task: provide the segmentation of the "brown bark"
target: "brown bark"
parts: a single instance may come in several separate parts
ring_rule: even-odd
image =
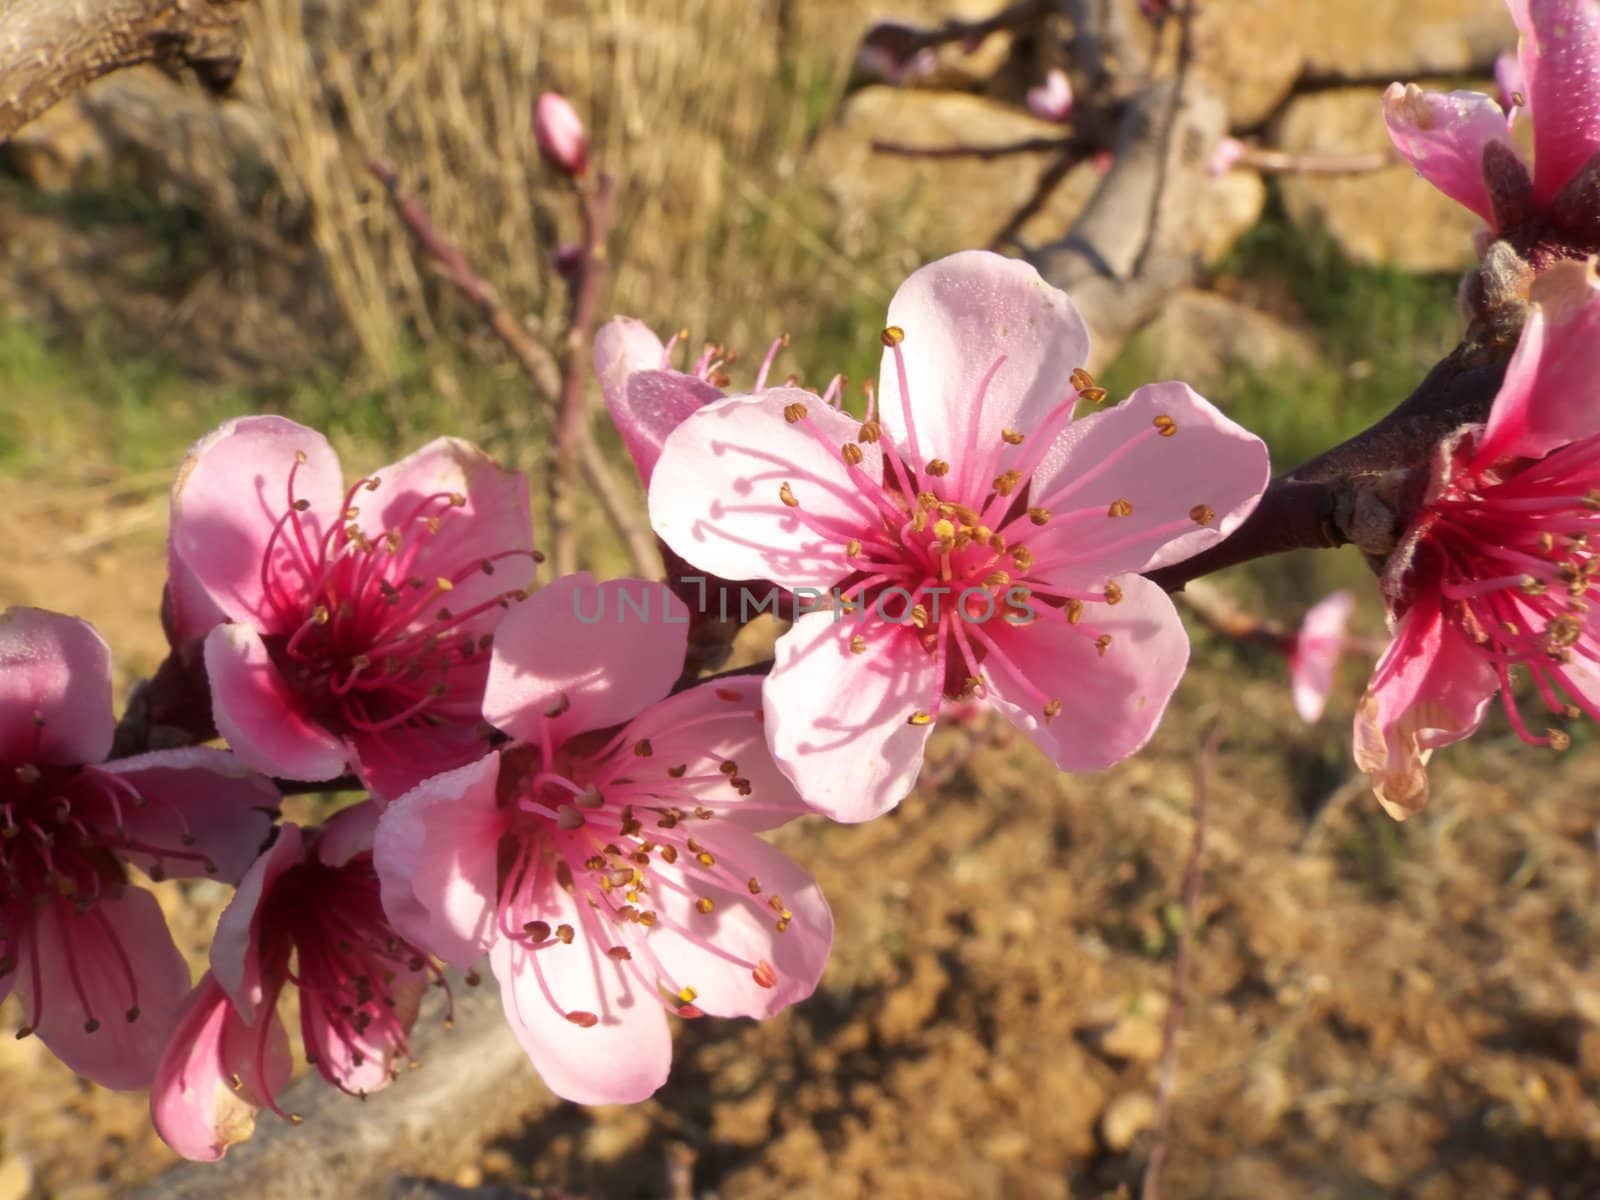
[[[224,89],[235,76],[242,51],[238,27],[245,0],[0,0],[0,143],[9,139],[16,131],[62,99],[100,77],[118,69],[144,63],[193,68],[210,87]]]

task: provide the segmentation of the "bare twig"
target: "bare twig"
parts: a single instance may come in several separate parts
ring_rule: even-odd
[[[443,267],[456,289],[478,309],[483,318],[521,366],[539,392],[552,399],[562,394],[565,376],[556,357],[504,306],[493,287],[473,270],[460,250],[438,231],[419,202],[402,192],[395,169],[389,163],[373,162],[369,169],[386,191],[401,218],[422,248]],[[612,524],[623,538],[635,571],[648,578],[659,574],[659,560],[649,534],[624,498],[624,489],[595,444],[587,425],[580,422],[575,436],[578,459],[594,493]]]
[[[1397,161],[1393,155],[1383,152],[1340,154],[1294,154],[1257,147],[1247,146],[1241,150],[1237,161],[1238,165],[1269,174],[1338,175],[1371,173],[1392,165]]]
[[[575,570],[575,528],[571,507],[576,475],[580,467],[579,446],[588,434],[586,380],[590,372],[589,350],[606,261],[606,243],[614,184],[610,176],[601,173],[592,189],[583,194],[583,239],[572,285],[572,304],[566,341],[564,370],[547,480],[551,518],[551,545],[553,569],[558,577]]]
[[[988,161],[1014,154],[1056,151],[1068,152],[1082,149],[1079,139],[1069,136],[1036,137],[989,145],[956,144],[936,146],[919,146],[874,138],[871,147],[874,152],[910,158],[931,159],[972,158]]]
[[[243,14],[243,0],[0,0],[0,143],[62,99],[104,75],[123,68],[150,62],[193,68],[210,87],[224,89],[235,76],[243,50],[237,26]]]
[[[896,32],[903,32],[903,46],[896,44],[895,51],[909,53],[953,42],[977,43],[995,33],[1031,23],[1049,15],[1056,6],[1056,0],[1023,0],[982,20],[950,19],[937,26],[925,29],[896,26]]]
[[[996,252],[1014,241],[1024,225],[1043,208],[1055,189],[1071,170],[1084,159],[1086,151],[1078,146],[1064,153],[1041,173],[1033,192],[1013,213],[989,241],[988,248]]]
[[[1194,764],[1193,834],[1184,877],[1182,894],[1183,918],[1173,962],[1171,991],[1163,1035],[1154,1137],[1142,1183],[1141,1200],[1159,1200],[1162,1174],[1167,1153],[1178,1064],[1178,1039],[1186,1013],[1190,953],[1203,881],[1203,866],[1210,776],[1222,736],[1221,724],[1214,722],[1205,734]]]

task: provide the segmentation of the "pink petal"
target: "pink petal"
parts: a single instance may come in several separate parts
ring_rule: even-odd
[[[981,664],[993,706],[1022,731],[1063,771],[1093,771],[1118,763],[1144,746],[1153,734],[1186,667],[1189,650],[1188,639],[1173,604],[1162,589],[1137,574],[1119,577],[1123,598],[1116,605],[1088,604],[1077,626],[1035,600],[1038,619],[1022,627],[991,621],[984,631],[995,639],[1005,660],[993,654]],[[1061,700],[1060,714],[1047,722],[1043,709],[1050,700]],[[1110,633],[1112,640],[1102,655],[1096,648],[1094,637]]]
[[[922,649],[911,626],[888,624],[871,617],[863,624],[822,611],[805,615],[775,645],[775,664],[763,690],[767,735],[774,757],[811,808],[841,822],[861,822],[893,809],[912,788],[922,765],[924,748],[931,726],[908,723],[913,713],[930,711],[942,680],[936,676],[934,659]],[[851,652],[851,637],[859,634],[867,639],[868,650],[860,656]]]
[[[187,1160],[216,1161],[232,1145],[250,1138],[258,1108],[268,1105],[288,1083],[291,1065],[287,1033],[276,1013],[259,1031],[244,1024],[212,975],[208,972],[190,995],[151,1084],[151,1117],[157,1132],[166,1143]]]
[[[279,825],[277,838],[243,875],[232,899],[219,917],[210,952],[210,967],[220,986],[229,996],[245,1022],[254,1025],[260,1020],[262,1006],[272,1004],[283,981],[266,977],[262,957],[262,920],[264,903],[279,877],[305,859],[303,831],[292,823]]]
[[[633,781],[629,792],[615,786],[606,788],[608,800],[623,804],[636,793],[640,804],[650,804],[649,796],[665,791],[688,791],[698,803],[750,830],[771,829],[812,811],[777,765],[768,749],[762,714],[763,677],[747,675],[722,678],[695,686],[653,705],[628,725],[623,741],[630,744],[646,738],[653,748],[650,757],[630,763],[626,775]],[[749,786],[749,794],[742,794],[722,768],[729,761],[736,766],[736,778]]]
[[[682,423],[666,440],[650,482],[649,505],[651,523],[659,537],[693,566],[726,580],[766,579],[785,587],[829,588],[852,572],[843,551],[848,539],[876,520],[840,455],[842,445],[855,442],[860,425],[810,393],[794,388],[773,388],[754,396],[736,396],[708,405]],[[860,469],[873,480],[882,477],[882,457],[877,445],[866,444]],[[805,407],[808,420],[790,425],[783,411],[794,403]],[[779,497],[786,483],[800,508],[788,507]]]
[[[648,990],[630,964],[611,962],[592,937],[580,936],[569,945],[553,939],[533,950],[512,939],[497,938],[490,951],[490,964],[499,982],[508,1023],[546,1085],[561,1098],[582,1104],[632,1103],[649,1097],[666,1081],[671,1061],[671,1037],[662,1000]],[[531,886],[535,887],[532,909],[554,927],[564,923],[583,930],[586,918],[579,901],[556,884],[553,871],[545,868]]]
[[[222,625],[213,630],[205,640],[205,663],[211,686],[216,726],[240,761],[259,772],[276,777],[301,780],[328,780],[343,774],[349,757],[343,742],[311,718],[301,697],[290,690],[278,671],[258,633],[249,625]]]
[[[343,504],[342,474],[337,456],[322,434],[276,415],[232,419],[194,445],[180,472],[173,491],[170,524],[170,545],[217,606],[235,620],[267,620],[262,583],[263,560],[276,527],[290,510],[289,481],[293,473],[295,499],[309,505],[298,517],[312,545],[322,536],[325,521],[337,519]],[[306,460],[296,468],[296,456],[303,454]],[[285,545],[280,535],[275,554]]]
[[[662,922],[648,934],[646,946],[666,973],[673,992],[686,986],[694,989],[694,1006],[711,1016],[767,1018],[813,994],[827,961],[833,937],[833,917],[819,887],[803,868],[754,835],[727,822],[713,821],[695,829],[696,840],[716,859],[718,875],[690,865],[688,856],[681,856],[675,869],[659,864],[653,869],[657,882],[652,894]],[[777,927],[780,914],[770,905],[775,896],[791,916],[780,933]],[[715,905],[710,913],[700,913],[695,904],[705,898]],[[762,890],[754,895],[747,880],[755,880]]]
[[[641,322],[627,316],[608,321],[594,336],[594,363],[607,408],[644,484],[648,485],[666,439],[681,422],[705,405],[722,397],[724,393],[701,379],[670,369],[662,342]]]
[[[440,517],[437,534],[408,536],[393,574],[432,581],[441,577],[453,581],[447,604],[451,611],[461,615],[492,602],[509,591],[532,585],[535,567],[531,557],[507,557],[491,562],[492,574],[477,566],[507,551],[532,552],[533,542],[527,481],[522,474],[502,468],[471,443],[455,438],[438,438],[393,465],[375,472],[378,488],[356,491],[357,522],[367,536],[375,541],[389,531],[417,529],[418,511]],[[506,610],[496,604],[463,626],[474,633],[492,633]],[[444,498],[454,496],[465,500],[461,507],[447,507]]]
[[[453,666],[445,685],[449,690],[431,705],[430,714],[441,723],[420,727],[403,727],[377,732],[354,731],[347,735],[346,744],[351,768],[379,803],[386,803],[433,776],[476,761],[488,751],[492,732],[480,716],[489,664]]]
[[[227,620],[227,616],[207,592],[197,576],[177,553],[168,539],[168,580],[163,592],[161,612],[164,630],[171,646],[176,650],[182,650],[203,637],[215,626]]]
[[[160,862],[160,873],[172,879],[205,875],[227,883],[235,883],[255,859],[272,828],[281,797],[269,781],[246,769],[232,754],[214,748],[199,747],[150,753],[104,763],[98,770],[117,776],[143,798],[144,804],[123,806],[120,815],[126,833],[143,845],[203,856],[203,860],[179,855],[157,855],[130,849],[124,855],[149,873]]]
[[[1494,206],[1483,173],[1483,154],[1486,144],[1496,140],[1509,145],[1510,125],[1508,117],[1493,98],[1476,92],[1456,91],[1448,93],[1426,92],[1414,85],[1393,83],[1384,94],[1384,116],[1394,146],[1430,184],[1494,226]]]
[[[1508,122],[1514,124],[1518,113],[1528,111],[1528,91],[1519,56],[1507,50],[1496,57],[1494,74],[1499,94],[1497,98],[1507,113]]]
[[[467,967],[485,952],[492,937],[495,905],[498,897],[498,857],[500,841],[508,826],[508,813],[497,805],[496,791],[501,756],[495,751],[476,763],[426,781],[388,806],[381,816],[374,839],[374,863],[379,874],[385,911],[393,925],[409,941],[454,966]]]
[[[30,763],[69,765],[100,762],[110,752],[114,729],[109,648],[89,624],[79,619],[34,608],[16,607],[0,611],[0,763],[11,765]]]
[[[1048,70],[1044,84],[1028,89],[1026,96],[1027,106],[1033,114],[1043,120],[1055,122],[1064,122],[1070,117],[1073,107],[1073,95],[1068,76],[1059,67]]]
[[[1430,790],[1425,767],[1433,749],[1464,739],[1477,729],[1499,684],[1491,665],[1442,617],[1437,601],[1416,604],[1401,618],[1393,641],[1375,669],[1354,721],[1354,752],[1357,765],[1370,776],[1378,800],[1391,816],[1400,821],[1425,806]]]
[[[301,1033],[308,1057],[314,1058],[317,1071],[328,1081],[351,1095],[364,1096],[382,1090],[407,1063],[398,1054],[391,1029],[377,1020],[364,1029],[342,1018],[332,1018],[326,1006],[301,1005]],[[388,1017],[408,1030],[415,1022],[423,996],[431,980],[425,972],[403,972],[385,988],[395,1007],[385,1010]]]
[[[1537,276],[1529,295],[1534,302],[1496,398],[1483,438],[1474,455],[1474,469],[1513,457],[1539,458],[1567,443],[1593,434],[1597,429],[1593,399],[1595,379],[1600,378],[1600,281],[1587,263],[1562,261]]]
[[[378,823],[384,807],[370,799],[344,808],[323,823],[316,845],[316,857],[323,864],[333,867],[342,867],[355,855],[372,852]]]
[[[1536,200],[1548,204],[1600,147],[1600,0],[1515,0],[1512,10],[1522,36],[1520,52],[1534,132],[1534,176]]]
[[[901,284],[890,304],[887,323],[904,331],[903,353],[918,456],[923,464],[936,457],[952,464],[948,495],[980,495],[994,471],[987,471],[1005,428],[1027,432],[1039,425],[1050,411],[1075,396],[1067,377],[1087,360],[1089,342],[1087,328],[1067,295],[1046,283],[1031,265],[984,251],[962,251],[918,269]],[[885,349],[880,369],[879,415],[902,453],[912,449],[906,435],[907,416],[893,350]],[[1004,361],[984,390],[984,380],[1002,357]]]
[[[1064,430],[1034,479],[1029,502],[1047,508],[1053,517],[1028,540],[1037,557],[1066,561],[1081,580],[1134,571],[1148,571],[1189,557],[1229,534],[1253,510],[1270,477],[1269,454],[1263,442],[1224,415],[1184,383],[1172,382],[1141,386],[1122,404],[1084,417]],[[1111,505],[1121,499],[1132,504],[1131,515],[1111,517]],[[1203,524],[1191,516],[1203,509],[1210,512]],[[1162,435],[1169,419],[1174,433]]]
[[[189,970],[172,939],[159,905],[149,892],[129,885],[116,898],[102,898],[80,914],[69,900],[56,900],[35,908],[32,923],[20,932],[15,990],[22,1004],[24,1021],[60,1060],[77,1073],[105,1087],[124,1091],[149,1085],[161,1050],[189,986]]]
[[[1314,724],[1321,716],[1333,686],[1336,669],[1345,647],[1346,628],[1355,605],[1355,595],[1347,590],[1340,590],[1329,595],[1308,610],[1297,633],[1290,655],[1290,667],[1292,691],[1297,713],[1306,724]]]
[[[556,743],[576,733],[600,729],[626,721],[666,695],[682,671],[687,640],[688,609],[662,583],[625,579],[597,583],[585,572],[562,578],[538,591],[508,614],[496,634],[483,710],[484,720],[515,738],[538,743],[546,727]]]

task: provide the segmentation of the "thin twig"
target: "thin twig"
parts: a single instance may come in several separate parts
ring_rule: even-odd
[[[1073,168],[1084,160],[1086,151],[1084,147],[1069,142],[1067,150],[1041,173],[1033,192],[990,239],[988,249],[998,252],[1015,239],[1022,228],[1044,205],[1060,183]]]
[[[1203,866],[1210,776],[1222,736],[1221,722],[1213,722],[1206,732],[1194,763],[1193,834],[1183,882],[1183,920],[1173,961],[1171,993],[1164,1027],[1154,1137],[1142,1184],[1141,1200],[1159,1200],[1161,1180],[1167,1154],[1178,1063],[1178,1042],[1187,1006],[1190,953],[1203,881]]]
[[[443,268],[458,291],[478,309],[483,318],[521,366],[539,392],[552,399],[562,394],[565,376],[556,357],[503,305],[493,287],[472,269],[462,252],[438,231],[419,202],[401,192],[397,175],[392,165],[377,160],[368,167],[395,205],[396,211],[420,245]],[[576,438],[577,455],[591,488],[607,516],[625,542],[634,571],[649,578],[659,574],[659,561],[650,536],[624,498],[624,489],[595,444],[587,425],[580,422]]]
[[[987,18],[975,21],[953,18],[934,28],[908,31],[906,42],[912,52],[957,41],[976,44],[994,33],[1024,25],[1049,15],[1055,7],[1057,0],[1024,0]]]
[[[606,261],[606,245],[614,183],[609,175],[601,174],[593,188],[582,193],[583,238],[572,284],[572,303],[565,349],[565,364],[547,478],[551,532],[551,556],[555,575],[560,576],[576,570],[576,532],[571,508],[577,473],[581,470],[580,444],[588,428],[585,382],[591,369],[588,355]]]
[[[1082,150],[1080,140],[1071,136],[1049,137],[1041,136],[988,145],[957,144],[934,146],[922,146],[878,139],[872,141],[871,148],[874,152],[919,159],[933,159],[974,158],[985,161],[1020,153]]]
[[[1247,146],[1242,149],[1237,160],[1238,165],[1269,174],[1340,175],[1371,173],[1392,165],[1397,161],[1393,155],[1383,152],[1340,154],[1296,154]]]

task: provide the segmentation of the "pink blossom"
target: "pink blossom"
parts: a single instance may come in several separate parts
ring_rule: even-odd
[[[171,549],[198,587],[230,621],[209,631],[203,647],[217,727],[243,762],[267,774],[299,780],[331,780],[351,767],[380,798],[397,794],[421,779],[480,755],[486,733],[478,719],[493,628],[530,578],[532,552],[526,481],[501,469],[466,442],[440,438],[400,462],[345,488],[338,457],[322,435],[279,416],[231,420],[194,447],[173,490]]]
[[[510,1026],[551,1090],[579,1103],[633,1102],[652,1094],[667,1077],[671,1052],[667,1014],[767,1017],[813,992],[831,945],[832,918],[819,890],[805,872],[754,834],[806,811],[765,750],[758,678],[726,676],[669,696],[684,659],[686,610],[663,585],[630,580],[601,583],[581,574],[557,580],[508,617],[496,639],[484,716],[515,741],[475,763],[427,781],[390,806],[379,825],[377,860],[387,908],[408,937],[453,964],[466,965],[488,951]]]
[[[553,167],[574,178],[583,177],[588,167],[589,145],[584,124],[569,101],[559,93],[545,92],[536,100],[533,116],[533,128],[537,146],[541,154]]]
[[[222,751],[203,748],[151,753],[107,762],[114,731],[109,650],[89,624],[29,607],[0,612],[0,1000],[14,990],[22,1003],[24,1033],[35,1033],[69,1068],[109,1088],[134,1089],[148,1084],[160,1049],[189,985],[189,974],[153,895],[129,882],[128,864],[157,879],[206,875],[230,882],[239,878],[270,828],[279,794]]]
[[[722,398],[723,391],[709,381],[709,359],[700,367],[704,374],[688,374],[671,369],[667,348],[642,321],[622,316],[607,323],[594,336],[594,362],[607,408],[642,480],[647,485],[666,436],[687,416],[712,400]]]
[[[425,988],[440,977],[437,967],[395,932],[383,910],[371,850],[378,806],[369,800],[339,814],[322,829],[305,831],[292,824],[281,825],[275,843],[253,863],[218,923],[207,974],[191,996],[163,1055],[151,1091],[152,1116],[159,1135],[185,1157],[212,1161],[251,1132],[256,1110],[265,1106],[284,1116],[277,1099],[289,1076],[288,1036],[277,1008],[291,981],[297,987],[300,1026],[307,1059],[330,1084],[360,1096],[386,1087],[409,1057],[408,1039]]]
[[[1026,264],[984,252],[963,252],[922,268],[903,283],[889,307],[878,408],[862,423],[804,391],[782,388],[711,403],[669,436],[651,481],[649,512],[658,535],[689,562],[721,578],[763,578],[812,598],[838,588],[853,608],[820,600],[779,640],[763,699],[773,754],[807,801],[837,820],[861,821],[892,808],[913,785],[930,729],[947,701],[975,693],[1025,731],[1058,766],[1075,771],[1105,767],[1136,751],[1152,733],[1187,662],[1187,637],[1167,596],[1137,573],[1182,559],[1223,537],[1253,508],[1268,479],[1267,449],[1181,382],[1144,386],[1122,405],[1073,421],[1079,398],[1104,399],[1083,371],[1089,336],[1072,303]]]
[[[1240,162],[1246,151],[1245,143],[1236,138],[1225,136],[1218,141],[1209,160],[1207,169],[1209,176],[1216,177],[1225,174]]]
[[[1510,687],[1512,667],[1526,667],[1539,701],[1556,717],[1600,716],[1600,629],[1584,595],[1599,565],[1588,540],[1600,525],[1600,438],[1595,417],[1600,373],[1600,286],[1586,265],[1564,261],[1535,279],[1529,317],[1486,426],[1469,426],[1440,446],[1420,509],[1385,568],[1383,583],[1394,638],[1375,670],[1355,721],[1355,754],[1387,812],[1400,819],[1421,808],[1429,796],[1425,765],[1433,749],[1464,739],[1478,728],[1497,689],[1514,730],[1529,744],[1564,747],[1571,739],[1561,730],[1538,731]]]
[[[1513,122],[1518,112],[1527,110],[1527,90],[1519,56],[1513,52],[1504,52],[1496,57],[1494,72],[1498,93],[1497,100]]]
[[[1313,724],[1320,719],[1332,688],[1338,663],[1347,646],[1346,629],[1355,604],[1354,593],[1342,589],[1329,595],[1308,610],[1288,649],[1293,698],[1297,712],[1305,723]]]
[[[1520,93],[1533,126],[1534,156],[1532,177],[1509,141],[1511,112],[1493,97],[1469,91],[1426,92],[1414,85],[1392,84],[1384,96],[1385,119],[1395,146],[1431,184],[1480,216],[1497,233],[1559,205],[1558,196],[1588,167],[1600,144],[1600,0],[1506,0],[1519,33],[1520,78],[1510,70],[1498,72],[1502,87]]]
[[[1027,105],[1034,115],[1044,120],[1059,123],[1065,122],[1070,118],[1074,104],[1074,100],[1070,82],[1065,72],[1059,68],[1052,68],[1047,73],[1043,84],[1029,89],[1026,95]]]

